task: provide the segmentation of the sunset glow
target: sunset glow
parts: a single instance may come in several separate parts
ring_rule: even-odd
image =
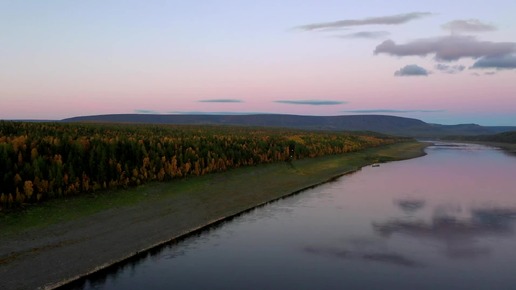
[[[427,122],[444,124],[473,123],[484,125],[516,125],[516,2],[510,0],[476,1],[392,1],[388,3],[369,0],[353,4],[343,1],[225,1],[4,1],[0,6],[0,119],[45,119],[56,120],[75,116],[122,113],[156,113],[160,114],[207,113],[275,113],[313,115],[383,114],[417,118]]]

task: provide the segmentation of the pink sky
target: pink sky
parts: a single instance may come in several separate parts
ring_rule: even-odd
[[[464,2],[470,9],[462,10],[460,1],[421,1],[409,4],[404,1],[393,1],[387,9],[374,1],[366,1],[353,8],[334,1],[306,1],[301,5],[295,1],[246,3],[227,0],[214,5],[203,3],[174,3],[151,1],[143,6],[139,3],[90,1],[86,3],[59,1],[48,3],[11,2],[0,11],[0,26],[2,30],[0,73],[0,119],[59,119],[81,115],[146,112],[165,113],[207,112],[308,114],[313,115],[337,115],[363,112],[391,114],[440,123],[478,123],[486,125],[516,125],[516,21],[512,13],[516,8],[514,1]],[[437,68],[437,64],[461,69],[447,72]],[[386,50],[380,49],[388,39],[394,44]],[[506,49],[496,55],[488,54],[496,49]],[[460,55],[457,59],[451,59],[450,52]],[[425,41],[425,45],[418,46],[419,39]]]

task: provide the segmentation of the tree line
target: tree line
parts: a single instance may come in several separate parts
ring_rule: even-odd
[[[283,129],[218,126],[170,125],[100,124],[40,123],[0,121],[0,207],[8,208],[17,207],[25,203],[38,203],[47,199],[92,192],[105,189],[124,188],[152,181],[165,181],[192,176],[198,176],[244,166],[358,151],[367,148],[404,141],[405,139],[370,133],[307,131]]]

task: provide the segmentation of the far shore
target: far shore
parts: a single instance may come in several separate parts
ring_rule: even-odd
[[[516,154],[516,144],[506,143],[497,142],[493,142],[473,141],[462,141],[460,142],[467,143],[471,143],[496,147],[500,148],[507,152],[511,154]]]
[[[365,150],[360,152],[280,163],[241,168],[221,173],[163,183],[153,183],[134,188],[47,202],[20,212],[0,215],[0,289],[51,289],[56,288],[103,269],[217,223],[236,216],[257,207],[329,181],[338,177],[358,170],[362,167],[370,164],[409,159],[425,155],[424,149],[429,143],[408,142]]]
[[[444,142],[464,143],[467,144],[475,144],[488,146],[495,147],[499,148],[510,154],[516,154],[516,144],[511,143],[495,142],[485,141],[465,140],[441,140]]]

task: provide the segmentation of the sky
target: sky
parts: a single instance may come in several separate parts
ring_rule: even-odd
[[[130,113],[184,114],[189,113],[229,114],[272,113],[317,115],[385,114],[420,119],[426,122],[444,124],[474,123],[484,125],[516,125],[516,0],[396,1],[330,1],[271,0],[165,1],[97,0],[81,1],[59,0],[0,0],[0,119],[58,119],[88,115]]]

